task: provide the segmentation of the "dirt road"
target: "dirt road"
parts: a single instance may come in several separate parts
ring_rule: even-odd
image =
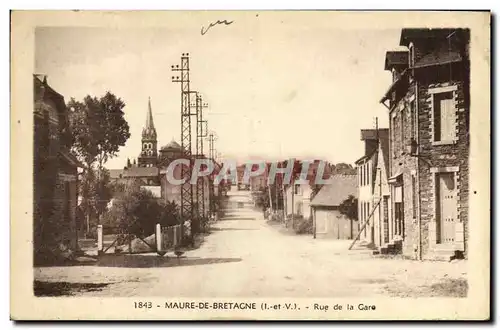
[[[287,235],[265,221],[260,213],[252,210],[251,206],[243,201],[249,196],[247,192],[234,192],[231,198],[233,202],[227,215],[213,226],[213,230],[199,249],[186,252],[185,258],[178,260],[174,257],[160,257],[155,254],[141,255],[107,256],[98,265],[65,267],[45,267],[35,269],[35,280],[43,282],[65,282],[66,291],[62,294],[104,296],[216,297],[335,297],[384,295],[389,296],[433,296],[442,294],[453,295],[456,290],[464,290],[466,262],[421,262],[408,260],[375,258],[366,251],[348,251],[349,241],[314,239],[310,236]],[[84,289],[84,284],[90,284],[91,289]]]

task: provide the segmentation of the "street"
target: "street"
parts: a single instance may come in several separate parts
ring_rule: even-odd
[[[254,211],[251,204],[242,201],[249,198],[250,192],[229,192],[231,204],[225,217],[212,225],[212,230],[199,249],[188,251],[178,260],[171,252],[162,258],[154,254],[132,255],[111,255],[102,257],[96,265],[35,268],[35,280],[47,285],[63,282],[66,291],[60,294],[103,296],[212,297],[302,297],[391,296],[407,297],[430,296],[466,296],[466,261],[446,262],[424,262],[405,260],[400,257],[375,257],[367,250],[348,250],[351,240],[315,239],[308,235],[297,235],[283,231],[281,225],[267,223],[261,212]]]

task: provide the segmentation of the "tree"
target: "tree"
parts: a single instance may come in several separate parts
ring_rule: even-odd
[[[351,165],[352,164],[342,163],[337,163],[339,164],[332,165],[332,174],[337,175],[337,174],[352,175],[356,175],[357,173],[356,168]]]
[[[169,202],[163,202],[159,204],[162,206],[162,212],[160,217],[160,221],[159,223],[163,226],[172,226],[176,225],[180,223],[180,217],[179,208],[177,204],[173,201]]]
[[[91,201],[96,200],[103,204],[108,202],[96,195],[104,188],[106,180],[103,166],[107,160],[115,156],[122,145],[123,147],[130,136],[129,126],[125,119],[123,110],[125,103],[109,91],[103,96],[99,98],[88,95],[81,102],[71,98],[67,106],[70,110],[69,120],[74,139],[72,150],[85,166],[81,188],[81,193],[83,200],[83,209],[87,217],[87,229],[89,226],[92,209],[95,209],[98,223],[102,212],[102,204],[97,206]]]
[[[339,210],[341,214],[345,215],[348,218],[353,220],[357,220],[358,218],[358,199],[352,195],[349,195],[347,199],[342,202],[339,206]]]
[[[350,229],[351,233],[351,239],[353,235],[353,221],[357,221],[358,219],[358,199],[352,195],[349,195],[347,199],[342,202],[339,206],[339,210],[341,214],[345,215],[345,216],[352,221],[350,221],[351,227]]]

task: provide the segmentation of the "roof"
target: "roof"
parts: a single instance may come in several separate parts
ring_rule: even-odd
[[[442,51],[436,51],[425,55],[420,59],[416,62],[412,68],[421,68],[430,66],[439,65],[462,61],[462,57],[458,51],[446,51],[440,50]]]
[[[379,135],[380,139],[380,145],[384,163],[386,171],[389,171],[389,131],[387,128],[384,133]]]
[[[142,134],[143,138],[145,137],[149,137],[155,139],[157,135],[156,130],[154,126],[152,111],[150,98],[148,98],[148,107],[147,114],[146,123],[143,129]]]
[[[427,28],[404,28],[401,33],[400,40],[400,46],[407,46],[414,40],[423,38],[427,39],[432,38],[446,38],[460,29],[444,28],[433,28],[435,29]]]
[[[124,173],[125,170],[121,169],[111,169],[109,170],[110,178],[113,179],[118,179],[122,177]]]
[[[376,140],[382,136],[388,136],[389,132],[389,128],[379,128],[378,130],[376,129],[361,129],[361,140]]]
[[[75,167],[79,167],[82,168],[84,167],[82,163],[71,153],[67,151],[63,150],[62,149],[59,153],[67,163]]]
[[[400,77],[393,82],[385,93],[381,100],[378,102],[382,103],[388,99],[391,92],[396,88],[404,81],[405,81],[408,70],[406,69],[401,73]]]
[[[330,184],[325,184],[313,199],[311,203],[312,206],[338,206],[344,201],[351,195],[357,197],[357,175],[335,175],[330,178]]]
[[[408,51],[387,51],[386,54],[384,69],[385,70],[390,70],[392,67],[397,66],[408,66],[409,62],[409,58]]]
[[[132,167],[125,170],[124,169],[123,177],[129,178],[132,177],[151,177],[158,176],[159,174],[159,169],[156,167]]]
[[[123,169],[110,169],[109,171],[111,180],[112,179],[126,178],[141,177],[151,177],[158,176],[159,174],[159,169],[156,167],[129,167],[131,168]]]
[[[176,141],[172,139],[169,143],[161,148],[161,150],[165,150],[170,149],[180,150],[181,148],[181,147]]]
[[[355,163],[356,165],[365,160],[365,159],[369,159],[373,157],[375,154],[377,150],[378,149],[375,149],[373,150],[369,153],[356,160]]]
[[[67,110],[63,95],[55,91],[47,82],[47,75],[42,75],[34,74],[34,85],[35,93],[42,91],[45,95],[49,95],[50,98],[53,99],[56,104],[58,112],[68,111]]]

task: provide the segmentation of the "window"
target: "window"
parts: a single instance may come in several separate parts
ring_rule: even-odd
[[[455,138],[455,107],[453,98],[453,94],[450,90],[450,92],[445,92],[433,94],[432,102],[433,106],[433,116],[434,138],[434,142],[452,142]]]
[[[418,203],[417,199],[418,193],[416,185],[416,179],[415,175],[413,175],[411,176],[412,194],[412,215],[413,219],[416,219],[417,217],[417,209]]]
[[[400,141],[400,146],[402,152],[405,145],[405,127],[406,125],[405,120],[406,112],[405,114],[405,109],[404,106],[401,110],[400,115],[400,131],[401,137],[400,135],[401,140]]]
[[[410,43],[409,48],[409,67],[412,68],[414,66],[415,62],[415,54],[414,47],[413,43]]]
[[[297,195],[301,193],[300,190],[300,185],[296,184],[298,185],[295,185],[295,192],[293,192]]]
[[[367,185],[366,184],[366,164],[363,164],[363,186]]]
[[[397,118],[395,115],[392,119],[392,137],[391,141],[392,145],[392,151],[393,157],[396,157],[397,143],[396,139],[397,123]]]
[[[370,164],[369,162],[366,163],[367,171],[367,180],[366,184],[368,185],[371,183],[372,177],[370,176],[372,176]]]
[[[399,79],[399,75],[398,71],[394,68],[392,70],[393,83],[394,82],[398,79]]]
[[[416,140],[417,134],[417,115],[416,111],[415,100],[412,100],[409,104],[410,113],[411,127],[411,139]]]

